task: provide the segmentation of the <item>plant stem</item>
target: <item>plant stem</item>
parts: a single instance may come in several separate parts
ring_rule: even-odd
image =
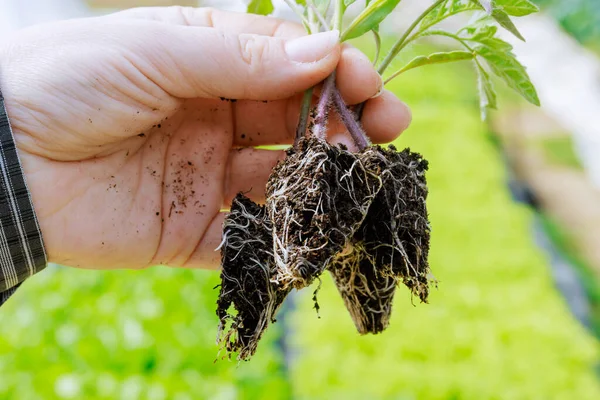
[[[310,27],[309,21],[306,18],[303,13],[296,5],[294,1],[290,0],[284,0],[284,1],[300,19],[302,22],[306,27]]]
[[[415,34],[408,40],[409,36],[420,23],[432,10],[446,0],[438,0],[428,8],[416,19],[399,40],[395,43],[378,68],[378,73],[382,75],[393,60],[406,45],[416,38]],[[355,117],[357,121],[361,120],[365,105],[365,101],[356,107],[354,111]]]
[[[314,119],[313,135],[317,138],[325,140],[326,136],[327,118],[329,106],[331,102],[331,98],[335,85],[336,74],[335,71],[328,76],[324,82],[318,104],[317,103],[316,115]]]
[[[311,8],[307,8],[306,13],[307,11],[307,17],[309,25],[309,34],[312,34],[316,32],[319,32],[320,28],[319,27],[319,23],[313,9]]]
[[[472,52],[474,52],[473,48],[470,47],[465,40],[457,35],[444,31],[439,31],[435,30],[437,31],[429,31],[428,34],[432,36],[434,35],[439,36],[443,36],[454,39],[455,40],[462,44],[466,49]]]
[[[334,0],[336,1],[335,6],[335,10],[333,18],[333,29],[338,31],[341,32],[342,30],[343,15],[345,10],[345,5],[344,0]]]
[[[408,42],[406,40],[412,32],[429,13],[440,4],[446,0],[438,0],[424,11],[413,23],[407,30],[399,40],[394,44],[392,48],[386,56],[379,67],[378,72],[382,74],[397,55],[405,46]]]
[[[307,0],[306,3],[308,7],[308,8],[309,15],[314,15],[318,21],[326,31],[330,31],[329,25],[326,20],[325,18],[316,7],[312,1],[313,0]]]
[[[373,64],[374,68],[376,66],[379,59],[381,47],[381,38],[379,34],[376,30],[371,31],[374,37],[376,49],[376,52],[373,60]]]
[[[308,118],[313,92],[313,87],[304,92],[304,94],[301,105],[301,110],[297,127],[296,133],[295,144],[301,138],[305,136],[308,123]]]
[[[335,88],[332,94],[334,104],[345,126],[348,130],[355,143],[359,150],[363,150],[371,144],[370,141],[358,123],[353,112],[349,110],[342,97],[339,91]]]

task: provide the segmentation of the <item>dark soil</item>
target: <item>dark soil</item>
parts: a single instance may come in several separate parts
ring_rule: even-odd
[[[298,289],[306,287],[325,270],[334,256],[342,250],[360,225],[381,184],[378,174],[364,165],[356,154],[352,153],[343,147],[331,145],[319,139],[300,139],[298,146],[289,150],[286,159],[274,168],[267,185],[267,212],[273,224],[274,248],[275,261],[278,272],[277,281],[286,287],[290,285]]]
[[[290,290],[282,288],[271,280],[275,274],[272,251],[272,234],[269,221],[265,219],[265,208],[254,203],[240,193],[233,201],[230,213],[225,221],[223,230],[221,286],[217,306],[217,314],[220,320],[218,340],[228,353],[237,352],[240,360],[248,359],[255,352],[258,342],[269,323],[274,322],[275,314]],[[230,309],[232,305],[236,311],[235,315]]]
[[[375,262],[365,249],[363,243],[357,242],[348,247],[347,251],[339,255],[330,266],[329,270],[359,333],[361,334],[382,332],[388,325],[391,314],[393,297],[396,289],[397,281],[394,276],[382,273]]]
[[[425,177],[428,164],[418,153],[413,153],[408,149],[398,153],[392,145],[386,150],[376,146],[367,151],[363,154],[376,161],[367,164],[380,173],[383,183],[360,228],[355,232],[352,242],[347,251],[337,257],[329,269],[340,293],[359,333],[378,333],[387,328],[391,314],[392,302],[397,283],[402,282],[423,302],[427,302],[431,277],[427,258],[429,250],[430,228],[427,215],[426,200],[428,192]]]
[[[236,197],[224,226],[222,249],[222,281],[217,313],[221,321],[219,339],[227,352],[238,352],[238,360],[247,359],[255,352],[258,340],[270,322],[274,322],[275,313],[293,287],[299,289],[306,287],[328,268],[360,334],[379,333],[388,326],[391,314],[393,297],[398,283],[402,282],[423,302],[427,301],[431,277],[427,259],[429,250],[430,230],[426,206],[427,190],[425,175],[428,165],[419,154],[406,150],[399,152],[392,146],[386,149],[373,145],[358,153],[352,153],[342,146],[333,146],[317,138],[303,138],[288,152],[286,158],[275,167],[267,185],[267,201],[265,206],[259,206],[242,195]],[[238,313],[228,311],[232,305]]]
[[[393,145],[387,150],[377,147],[384,161],[385,167],[381,173],[383,184],[363,223],[354,236],[354,241],[364,243],[365,250],[373,260],[381,274],[394,276],[399,279],[411,290],[412,294],[419,297],[422,302],[427,302],[431,277],[428,262],[430,239],[430,228],[426,203],[428,192],[425,174],[428,168],[428,162],[419,154],[406,149],[398,153]]]

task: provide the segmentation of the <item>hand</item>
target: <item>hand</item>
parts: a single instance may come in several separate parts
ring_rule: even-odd
[[[338,86],[347,102],[355,105],[379,93],[382,81],[365,56],[354,48],[339,45],[335,32],[306,37],[300,25],[271,18],[201,9],[172,7],[130,10],[104,17],[54,23],[21,31],[0,49],[0,83],[50,262],[85,268],[141,268],[158,264],[187,267],[217,267],[220,253],[214,251],[221,239],[223,211],[237,192],[246,191],[256,201],[264,200],[264,188],[271,169],[284,152],[251,147],[292,143],[303,90],[319,83],[338,66]],[[368,101],[364,114],[363,125],[375,143],[394,139],[409,124],[409,110],[388,91]],[[340,124],[332,122],[330,132],[342,132]],[[226,102],[219,97],[239,100]]]

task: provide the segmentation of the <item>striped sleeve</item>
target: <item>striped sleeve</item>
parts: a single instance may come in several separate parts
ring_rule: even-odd
[[[47,259],[40,230],[19,158],[4,103],[4,99],[0,91],[0,306],[4,303],[15,291],[24,280],[45,268]]]

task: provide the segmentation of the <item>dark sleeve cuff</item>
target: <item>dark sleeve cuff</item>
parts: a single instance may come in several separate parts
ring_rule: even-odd
[[[24,280],[45,268],[47,261],[41,233],[18,155],[4,103],[4,99],[0,91],[0,305],[13,294],[16,289]]]
[[[1,293],[0,294],[0,306],[2,306],[16,291],[21,284],[20,282],[19,284]]]

